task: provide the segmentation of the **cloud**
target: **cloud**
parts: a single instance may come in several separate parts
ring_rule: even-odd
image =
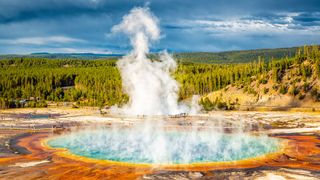
[[[0,1],[0,16],[0,53],[13,52],[46,51],[46,49],[71,48],[83,50],[90,49],[109,50],[115,53],[129,51],[129,43],[127,38],[109,36],[112,26],[119,23],[122,17],[134,7],[144,7],[146,2],[150,2],[148,6],[154,15],[158,17],[161,27],[161,40],[154,45],[152,50],[167,49],[178,51],[218,51],[234,49],[250,49],[301,45],[315,43],[320,44],[320,4],[319,0],[308,0],[304,1],[298,0],[227,0],[199,0],[195,1],[177,0],[90,0],[30,0],[26,1],[16,0]]]
[[[318,37],[319,40],[320,34],[320,22],[318,17],[310,14],[295,12],[291,12],[289,13],[284,13],[272,14],[256,16],[247,16],[234,18],[218,19],[211,20],[209,19],[204,19],[186,20],[178,25],[176,25],[174,29],[179,29],[180,31],[191,32],[195,34],[205,33],[209,36],[221,37],[232,36],[233,38],[250,37],[262,38],[266,40],[269,38],[280,35],[286,36],[291,35],[313,35]],[[306,23],[310,23],[312,21],[311,25],[305,25]],[[190,26],[186,26],[187,23]],[[221,39],[223,41],[225,40]]]
[[[55,48],[51,49],[47,49],[49,50],[45,52],[54,53],[86,53],[103,54],[112,54],[113,52],[109,50],[98,48]]]
[[[39,46],[19,46],[9,45],[2,48],[1,47],[1,52],[5,54],[28,54],[36,52],[40,52],[57,53],[85,53],[104,54],[112,54],[115,53],[109,50],[109,49],[93,47],[94,48],[82,47],[73,47],[75,46],[67,47],[63,47]]]
[[[45,45],[53,43],[58,43],[62,44],[69,43],[80,42],[78,43],[86,42],[85,40],[73,38],[68,37],[64,36],[50,36],[48,37],[28,37],[13,39],[0,39],[0,43],[9,44],[22,45],[20,44],[38,45]]]
[[[261,20],[245,20],[235,19],[237,20],[221,21],[200,20],[196,20],[195,19],[194,24],[198,25],[202,28],[208,31],[227,32],[236,32],[234,33],[243,32],[262,32],[260,31],[269,32],[275,32],[284,31],[288,30],[287,26],[289,25],[287,24],[272,24],[272,23]]]

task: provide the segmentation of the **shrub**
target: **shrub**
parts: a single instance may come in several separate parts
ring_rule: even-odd
[[[298,98],[300,100],[304,99],[305,98],[305,94],[303,94],[299,93]]]
[[[204,97],[206,98],[201,98],[200,103],[204,109],[204,110],[209,111],[213,110],[215,106],[215,104],[210,101],[208,97]]]
[[[288,91],[289,94],[295,96],[299,93],[299,89],[293,85],[291,86],[290,87]]]
[[[260,82],[262,84],[267,84],[268,81],[265,79],[261,79]]]
[[[217,103],[216,101],[217,105],[218,110],[219,109],[223,109],[227,110],[228,108],[227,103],[225,102],[223,102],[219,100]]]
[[[306,92],[310,90],[310,83],[305,82],[303,85],[303,90]]]
[[[26,105],[27,107],[31,107],[32,108],[36,107],[36,102],[34,101],[29,101]]]
[[[279,93],[284,94],[288,93],[287,92],[287,88],[285,86],[281,85],[279,91]]]
[[[316,87],[313,87],[311,91],[311,95],[313,96],[317,96],[318,92],[316,91],[318,91]]]
[[[272,87],[273,90],[277,91],[279,87],[278,85],[274,84]]]

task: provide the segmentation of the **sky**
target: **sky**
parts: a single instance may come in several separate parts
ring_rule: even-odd
[[[158,17],[161,28],[161,40],[152,44],[151,50],[155,52],[165,49],[176,52],[189,52],[193,51],[212,52],[266,48],[290,47],[311,44],[320,44],[320,0],[314,0],[182,0],[53,0],[0,0],[0,54],[26,54],[36,52],[65,53],[87,53],[120,54],[128,52],[131,48],[128,38],[122,34],[116,34],[111,32],[112,27],[121,22],[122,17],[135,7],[148,7],[153,14]]]

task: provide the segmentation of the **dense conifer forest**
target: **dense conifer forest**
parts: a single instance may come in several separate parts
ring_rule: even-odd
[[[250,50],[235,51],[213,52],[174,52],[173,55],[177,62],[182,63],[203,63],[210,64],[243,63],[248,63],[258,59],[260,57],[264,57],[264,61],[269,61],[273,59],[279,59],[285,57],[293,57],[298,49],[298,47],[293,47],[289,48],[264,49]],[[16,58],[21,57],[37,58],[60,59],[80,59],[85,60],[108,59],[114,59],[118,58],[122,56],[122,54],[103,54],[81,53],[47,53],[44,52],[40,53],[33,53],[29,55],[13,55],[15,54],[7,55],[0,55],[0,59]],[[157,55],[151,53],[150,56],[156,58]]]
[[[116,65],[116,59],[102,59],[92,60],[70,59],[51,59],[40,57],[8,57],[0,60],[0,108],[29,107],[45,107],[49,101],[60,102],[74,102],[76,106],[97,106],[102,107],[116,104],[120,105],[128,101],[129,97],[122,92],[121,77]],[[243,86],[247,86],[252,81],[252,77],[258,75],[262,84],[270,71],[275,82],[280,82],[283,72],[293,66],[297,66],[299,70],[296,73],[301,75],[306,78],[312,74],[316,73],[318,78],[320,73],[320,55],[319,46],[306,46],[298,49],[294,56],[267,60],[260,56],[254,61],[246,63],[213,64],[201,63],[179,62],[176,72],[172,74],[180,84],[179,99],[183,100],[188,98],[195,94],[203,95],[223,88],[231,84],[237,84]],[[307,60],[311,63],[308,65],[301,63]],[[317,96],[318,90],[314,87],[310,87],[315,91]]]
[[[295,54],[298,49],[298,47],[294,47],[290,48],[286,48],[266,49],[248,50],[236,51],[214,52],[194,52],[174,53],[175,60],[176,59],[180,62],[203,63],[213,63],[217,64],[234,63],[248,63],[258,59],[259,57],[263,57],[265,61],[270,61],[273,59],[279,59],[285,57],[286,57],[290,58],[295,56]]]

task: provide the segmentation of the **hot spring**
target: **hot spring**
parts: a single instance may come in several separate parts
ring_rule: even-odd
[[[76,155],[102,160],[142,164],[186,164],[212,162],[219,162],[234,161],[256,157],[277,151],[279,146],[277,139],[272,138],[265,136],[256,136],[243,133],[242,127],[237,127],[238,130],[231,133],[221,130],[206,128],[200,128],[196,126],[190,125],[185,126],[177,125],[173,128],[169,128],[165,125],[164,118],[157,121],[151,120],[145,123],[131,127],[120,127],[114,126],[106,128],[96,128],[78,131],[58,136],[48,141],[48,145],[54,148],[64,148]],[[159,22],[158,18],[151,13],[148,7],[141,8],[133,8],[130,13],[124,16],[120,24],[113,26],[112,33],[121,33],[127,35],[133,48],[131,52],[117,61],[117,66],[121,74],[121,78],[124,92],[130,97],[128,102],[120,107],[116,106],[111,107],[110,112],[112,115],[149,116],[160,116],[188,114],[197,114],[200,109],[197,98],[192,98],[191,102],[178,101],[179,84],[171,75],[175,71],[177,64],[171,55],[164,50],[157,55],[158,60],[152,60],[148,58],[150,44],[158,41],[161,36]],[[220,128],[222,129],[226,127],[218,124],[209,127]]]
[[[73,154],[90,158],[102,160],[107,160],[139,164],[187,164],[194,163],[217,162],[234,161],[261,156],[265,154],[274,152],[279,149],[279,140],[275,138],[264,136],[256,136],[242,133],[240,134],[234,133],[230,134],[222,133],[214,133],[208,130],[203,130],[199,131],[195,130],[189,131],[174,129],[167,130],[150,133],[146,137],[146,130],[134,128],[135,129],[121,128],[101,128],[99,129],[91,129],[78,131],[63,135],[58,136],[49,140],[48,145],[54,148],[64,148]]]

